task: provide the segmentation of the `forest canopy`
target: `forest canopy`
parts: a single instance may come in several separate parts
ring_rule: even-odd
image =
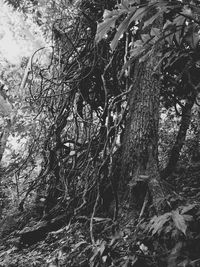
[[[12,202],[7,191],[7,179],[11,182],[17,173],[17,180],[12,186],[17,203],[15,209],[19,211],[15,230],[20,230],[19,249],[23,249],[43,240],[48,240],[50,232],[65,229],[69,240],[76,235],[72,232],[78,230],[82,239],[75,243],[78,258],[74,259],[72,246],[60,261],[60,266],[87,266],[196,266],[200,263],[198,248],[200,244],[199,232],[200,214],[199,201],[200,149],[199,145],[200,129],[199,93],[200,87],[200,1],[130,0],[27,1],[13,1],[7,0],[6,3],[27,16],[31,16],[41,30],[49,45],[47,59],[36,57],[46,53],[46,48],[41,48],[23,63],[24,73],[20,88],[25,96],[13,102],[28,115],[17,113],[12,119],[8,118],[1,135],[1,159],[5,151],[7,139],[11,131],[28,140],[26,155],[16,157],[6,166],[2,166],[1,184],[2,206],[1,218],[5,219],[5,209],[10,208]],[[61,228],[67,225],[73,230],[69,235],[68,228]],[[23,215],[27,218],[26,223],[21,222]],[[31,221],[35,223],[34,227],[29,226]],[[2,237],[6,235],[2,230]]]

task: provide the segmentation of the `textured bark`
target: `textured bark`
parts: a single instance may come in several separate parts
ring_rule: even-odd
[[[187,99],[187,100],[184,107],[183,106],[181,124],[176,139],[175,143],[171,151],[170,157],[168,163],[166,167],[161,173],[161,177],[164,178],[165,178],[172,174],[172,173],[176,167],[176,166],[178,162],[180,153],[185,141],[187,131],[189,127],[191,120],[191,114],[192,108],[194,104],[195,98],[196,97],[195,94],[194,95]]]
[[[159,55],[155,53],[146,62],[138,63],[136,64],[133,79],[132,89],[129,100],[129,117],[127,121],[126,129],[123,146],[123,174],[124,184],[129,186],[129,202],[137,207],[141,203],[136,203],[142,192],[144,192],[145,188],[144,184],[148,185],[149,190],[152,197],[154,206],[159,213],[160,209],[160,205],[163,199],[163,191],[160,182],[160,177],[158,169],[158,133],[159,111],[160,83],[156,78],[154,72],[154,68],[157,64],[159,60]],[[134,189],[135,187],[139,193],[137,186],[139,184],[143,184],[140,193],[139,197]]]

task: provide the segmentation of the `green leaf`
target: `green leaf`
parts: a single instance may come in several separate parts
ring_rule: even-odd
[[[150,51],[146,53],[141,57],[140,56],[139,62],[143,62],[147,60],[151,55],[152,51],[150,49]]]
[[[191,30],[187,35],[186,38],[185,38],[189,46],[193,49],[195,49],[197,46],[199,42],[200,38],[198,32],[195,32]]]
[[[163,229],[164,224],[169,221],[170,217],[171,217],[171,213],[166,213],[160,216],[154,216],[150,222],[151,226],[150,228],[150,232],[152,232],[152,235],[159,234],[160,234]]]
[[[193,216],[189,215],[185,215],[187,214],[183,215],[185,221],[189,222],[193,221],[194,217],[193,219]]]
[[[142,8],[138,8],[135,12],[130,21],[130,23],[134,21],[138,21],[142,19],[144,16],[145,14],[146,16],[147,8],[148,7],[140,7]]]
[[[139,4],[140,2],[140,0],[129,0],[129,3],[130,5],[135,4]]]
[[[186,234],[187,226],[185,222],[185,220],[183,216],[183,215],[180,214],[179,211],[175,210],[177,211],[172,211],[172,219],[177,229],[179,229],[185,236]]]
[[[129,21],[130,21],[132,14],[129,14],[119,26],[113,40],[112,41],[110,45],[112,51],[114,51],[117,46],[119,40],[123,35],[124,33],[127,29],[129,25]]]
[[[161,12],[157,12],[156,14],[144,22],[143,30],[148,26],[150,26],[161,14]]]
[[[134,43],[134,47],[131,51],[130,55],[130,59],[124,64],[120,73],[120,76],[123,75],[124,71],[133,63],[136,58],[137,58],[145,51],[144,44],[142,41],[143,40],[138,40]]]
[[[181,210],[181,214],[183,214],[187,213],[196,207],[196,204],[190,204],[190,205],[183,207],[182,212]]]
[[[174,20],[174,24],[176,25],[175,36],[177,43],[180,45],[182,41],[182,35],[183,35],[182,31],[184,27],[185,22],[185,18],[182,16],[177,16]]]
[[[140,56],[145,50],[146,49],[142,46],[138,46],[134,48],[131,52],[131,58],[134,59]]]
[[[129,11],[129,0],[122,0],[121,3],[122,6],[128,11]]]
[[[160,29],[154,27],[153,29],[152,27],[150,34],[151,36],[155,36],[159,37],[160,35],[160,31],[161,33]]]
[[[150,39],[151,38],[149,34],[141,34],[141,38],[144,43],[148,42]]]
[[[174,33],[173,33],[170,31],[165,31],[165,35],[166,33],[165,38],[165,39],[168,43],[170,45],[174,44],[173,43]]]
[[[192,8],[190,8],[185,5],[184,5],[183,9],[181,13],[182,14],[184,15],[192,18],[193,13],[191,9]]]
[[[168,10],[170,6],[168,6],[168,4],[165,0],[161,1],[163,0],[160,0],[158,4],[157,2],[157,7],[158,11],[163,13],[167,11],[168,11]]]
[[[168,20],[167,20],[163,27],[164,32],[165,31],[170,30],[174,28],[173,22],[172,22]]]
[[[104,11],[103,20],[104,18],[103,22],[99,23],[98,22],[97,28],[97,32],[95,38],[96,42],[97,42],[101,41],[110,30],[110,29],[115,27],[115,23],[119,16],[121,15],[119,11],[115,10],[111,11],[107,10]]]

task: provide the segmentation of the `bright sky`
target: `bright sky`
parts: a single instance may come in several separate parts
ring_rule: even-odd
[[[22,57],[29,56],[35,51],[41,47],[45,45],[45,43],[40,32],[32,22],[30,21],[25,22],[22,14],[15,12],[9,7],[3,3],[3,0],[0,0],[0,63],[3,65],[6,59],[9,63],[18,65],[20,62]]]

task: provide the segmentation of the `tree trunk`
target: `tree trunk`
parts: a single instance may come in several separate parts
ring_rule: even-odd
[[[129,206],[133,206],[141,208],[142,203],[146,194],[145,189],[148,188],[153,201],[154,206],[158,213],[161,211],[161,204],[164,198],[162,187],[160,181],[160,177],[158,167],[158,133],[159,111],[160,83],[156,78],[154,72],[154,68],[157,64],[159,60],[159,55],[155,53],[144,62],[136,64],[133,77],[133,83],[129,101],[129,117],[127,121],[126,129],[123,144],[123,160],[122,175],[125,186],[129,185]]]

